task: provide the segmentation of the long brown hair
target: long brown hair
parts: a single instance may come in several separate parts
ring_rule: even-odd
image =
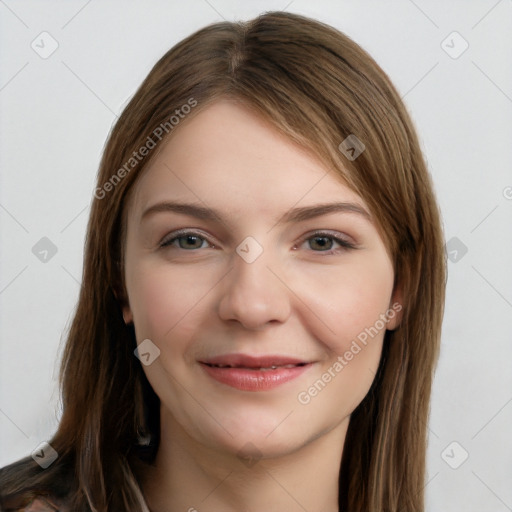
[[[128,194],[167,136],[180,126],[169,120],[177,110],[193,115],[220,97],[238,98],[294,141],[312,151],[358,193],[369,206],[393,258],[397,285],[403,289],[403,319],[398,329],[386,333],[380,367],[369,393],[352,414],[344,447],[339,483],[340,511],[423,511],[426,438],[432,378],[438,355],[445,289],[445,261],[441,223],[432,185],[411,119],[388,76],[362,48],[336,29],[307,18],[283,12],[271,12],[245,23],[222,22],[208,26],[180,42],[159,60],[123,112],[108,138],[100,168],[87,231],[82,288],[62,360],[61,377],[63,412],[57,432],[49,442],[60,457],[44,471],[29,457],[0,470],[1,497],[4,507],[19,506],[38,494],[63,499],[72,511],[147,511],[138,481],[146,465],[154,459],[159,441],[159,400],[146,379],[134,351],[136,344],[134,329],[123,322],[121,307],[124,299],[123,268],[125,209]],[[338,146],[350,135],[355,135],[366,147],[356,159],[349,158]],[[142,147],[158,146],[136,161],[132,160]]]

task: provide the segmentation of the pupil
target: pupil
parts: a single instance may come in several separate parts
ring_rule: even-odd
[[[200,239],[196,236],[189,236],[191,235],[184,237],[181,238],[182,243],[181,244],[182,249],[183,248],[190,248],[190,246],[194,246],[194,242],[196,242],[196,247],[197,245],[197,241]]]
[[[319,248],[325,250],[330,248],[329,244],[333,242],[327,237],[316,237],[313,239],[315,244],[316,243]]]

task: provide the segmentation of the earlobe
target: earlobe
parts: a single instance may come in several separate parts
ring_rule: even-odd
[[[126,325],[133,323],[133,315],[129,306],[123,306],[122,311],[124,321]]]
[[[394,330],[398,328],[402,322],[404,306],[403,303],[403,299],[402,286],[396,285],[391,298],[386,316],[388,319],[386,329],[389,330]]]
[[[123,320],[126,325],[133,323],[133,315],[129,306],[126,299],[124,298],[124,294],[120,293],[118,289],[112,288],[113,293],[116,300],[120,306],[122,310]]]

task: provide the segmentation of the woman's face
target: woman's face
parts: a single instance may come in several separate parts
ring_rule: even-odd
[[[252,450],[266,458],[290,453],[335,429],[345,431],[351,413],[368,392],[378,367],[385,330],[395,328],[400,316],[399,294],[393,292],[394,276],[392,262],[365,203],[322,163],[277,132],[274,128],[235,101],[224,100],[215,102],[178,127],[161,152],[137,182],[128,206],[125,274],[128,302],[123,310],[125,321],[133,321],[145,372],[162,405],[162,422],[176,435],[217,451],[239,453]]]

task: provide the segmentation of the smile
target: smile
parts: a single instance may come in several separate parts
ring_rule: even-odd
[[[283,356],[250,356],[238,354],[230,354],[209,359],[205,361],[199,361],[206,374],[218,382],[243,391],[264,391],[273,389],[298,377],[306,371],[313,363]]]
[[[303,366],[308,363],[300,363],[297,365],[289,364],[282,366],[273,365],[269,367],[245,367],[241,366],[223,365],[209,365],[207,366],[218,368],[242,368],[250,370],[263,370],[261,371],[270,370],[274,370],[280,368],[292,368],[298,366]]]

